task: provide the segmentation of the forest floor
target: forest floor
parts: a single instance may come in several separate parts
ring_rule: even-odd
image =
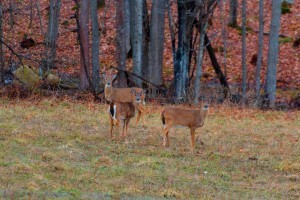
[[[197,130],[198,134],[195,154],[191,153],[189,148],[190,142],[189,130],[185,128],[176,128],[171,131],[171,147],[165,150],[162,146],[162,124],[160,118],[160,111],[162,107],[147,105],[151,112],[146,117],[146,123],[145,127],[131,123],[127,142],[109,139],[109,124],[107,112],[107,105],[49,98],[37,101],[0,99],[0,198],[17,199],[50,199],[54,198],[69,199],[176,199],[300,199],[300,112],[294,111],[267,111],[219,106],[211,107],[205,126]]]

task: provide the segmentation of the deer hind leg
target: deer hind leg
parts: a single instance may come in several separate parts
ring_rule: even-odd
[[[113,129],[114,123],[113,118],[111,118],[110,123],[110,136],[111,140],[113,137]]]
[[[191,136],[191,151],[194,151],[195,147],[195,128],[191,127],[193,128],[190,128]]]
[[[130,120],[131,119],[127,119],[125,123],[125,127],[126,131],[125,132],[125,136],[127,139],[128,132],[128,128]]]
[[[164,138],[163,143],[164,147],[169,147],[170,143],[169,134],[170,129],[172,128],[173,124],[168,124],[167,122],[165,126],[164,124],[164,131],[163,129],[164,134]]]

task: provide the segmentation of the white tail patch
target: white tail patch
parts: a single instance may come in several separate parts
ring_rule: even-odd
[[[114,114],[113,119],[116,120],[116,105],[113,106],[114,112]]]

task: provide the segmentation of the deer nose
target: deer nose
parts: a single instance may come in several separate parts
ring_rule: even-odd
[[[137,96],[136,101],[140,102],[138,101],[141,101],[140,97],[138,97]]]
[[[111,84],[108,82],[109,83],[105,84],[109,86]]]

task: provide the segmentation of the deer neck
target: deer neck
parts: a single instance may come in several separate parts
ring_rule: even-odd
[[[204,122],[208,112],[208,110],[204,110],[202,109],[198,111],[197,120],[197,124],[199,127],[203,126]]]

